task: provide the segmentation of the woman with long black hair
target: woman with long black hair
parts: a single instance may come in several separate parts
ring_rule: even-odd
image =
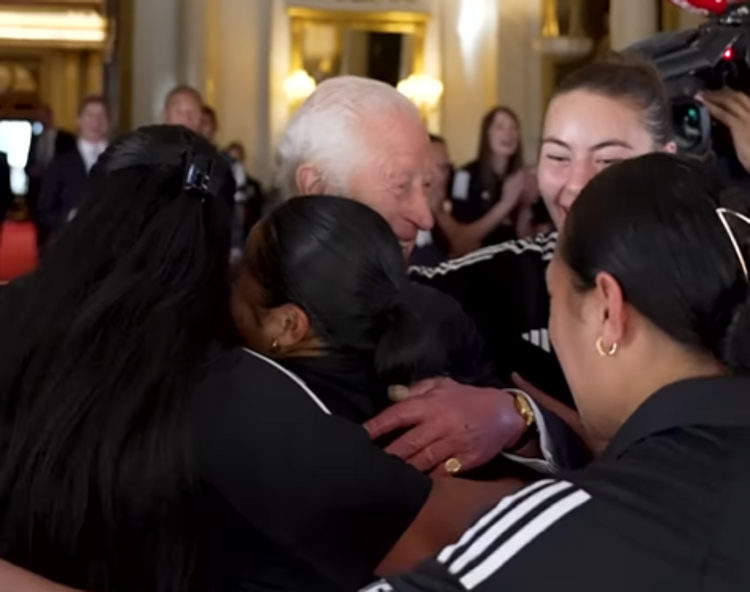
[[[110,147],[92,173],[83,207],[35,272],[10,285],[0,297],[0,322],[6,326],[0,341],[0,557],[66,585],[89,590],[127,591],[240,590],[352,590],[377,575],[408,567],[452,538],[494,499],[519,485],[515,482],[483,484],[454,479],[432,480],[374,446],[359,423],[387,403],[387,386],[433,372],[439,357],[401,297],[406,280],[399,243],[385,221],[371,209],[343,198],[313,197],[289,201],[262,223],[252,241],[233,298],[229,281],[231,168],[221,155],[198,135],[178,127],[157,126],[130,133]],[[242,348],[244,342],[279,360]],[[299,375],[316,385],[314,393]]]

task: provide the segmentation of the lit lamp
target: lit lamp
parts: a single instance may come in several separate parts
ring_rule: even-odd
[[[399,82],[396,89],[415,104],[419,110],[424,120],[426,120],[429,113],[436,108],[443,93],[444,87],[441,81],[425,74],[414,74]]]
[[[316,83],[313,77],[308,74],[305,70],[297,70],[288,76],[283,83],[283,89],[291,106],[294,108],[298,106],[308,98],[316,90]]]
[[[0,11],[0,40],[43,42],[75,42],[79,43],[100,44],[106,40],[106,19],[100,14],[94,10],[84,11],[14,10],[3,7]]]

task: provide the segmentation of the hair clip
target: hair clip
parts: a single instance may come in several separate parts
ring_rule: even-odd
[[[750,282],[750,278],[748,274],[748,268],[740,246],[727,220],[727,216],[732,216],[750,226],[750,217],[744,215],[732,210],[725,208],[717,208],[715,211],[721,222],[723,227],[729,238],[745,278],[746,282]]]
[[[211,185],[213,166],[213,159],[206,157],[193,157],[188,164],[184,182],[184,190],[200,193],[204,200],[206,195],[212,196]]]

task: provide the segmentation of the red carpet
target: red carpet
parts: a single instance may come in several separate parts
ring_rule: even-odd
[[[36,238],[35,230],[32,223],[7,221],[3,226],[0,236],[0,282],[5,282],[31,271],[35,266],[37,261]]]

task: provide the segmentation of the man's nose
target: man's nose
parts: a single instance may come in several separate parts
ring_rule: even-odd
[[[430,230],[433,226],[434,221],[429,204],[429,200],[426,188],[421,186],[413,190],[408,200],[406,218],[421,230]]]

